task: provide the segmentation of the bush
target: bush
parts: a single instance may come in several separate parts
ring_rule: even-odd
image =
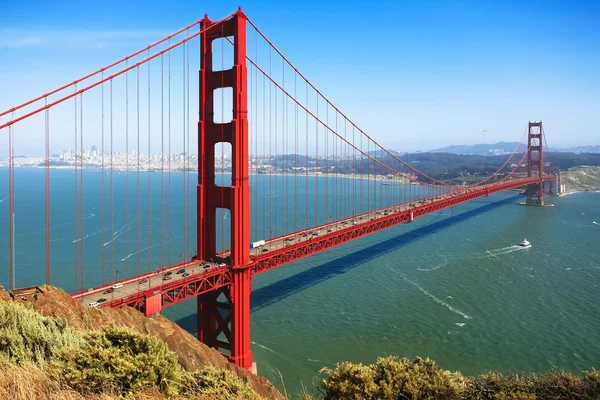
[[[70,328],[63,319],[46,317],[38,313],[24,304],[0,301],[0,364],[9,362],[14,364],[41,363],[49,360],[54,357],[55,353],[64,349],[78,349],[85,341],[82,334]]]
[[[360,364],[345,363],[339,364],[333,371],[326,369],[322,370],[329,376],[323,382],[323,386],[326,392],[326,399],[409,399],[413,400],[426,399],[458,399],[467,387],[466,379],[460,374],[443,370],[435,365],[435,361],[418,358],[413,362],[405,358],[388,357],[378,359],[376,363],[368,366]]]
[[[236,399],[259,400],[260,398],[247,383],[241,381],[236,375],[229,371],[217,369],[212,367],[208,367],[198,371],[193,372],[188,375],[188,381],[186,385],[185,392],[190,394],[194,394],[208,398],[221,399]]]
[[[184,372],[177,359],[175,353],[170,350],[164,342],[147,335],[143,335],[131,329],[110,325],[102,331],[87,333],[84,338],[86,342],[81,348],[70,351],[62,351],[59,358],[55,363],[68,385],[78,390],[85,391],[99,392],[108,387],[113,388],[125,393],[149,387],[157,387],[164,394],[169,396],[178,394]]]
[[[533,374],[526,375],[491,373],[483,374],[474,378],[467,378],[457,372],[453,373],[437,367],[432,360],[417,358],[413,362],[404,358],[389,357],[377,359],[377,363],[367,366],[361,364],[339,363],[334,370],[323,369],[327,376],[322,383],[326,399],[386,399],[419,400],[560,400],[600,400],[600,373],[595,369],[578,377],[569,372],[552,371],[546,374],[537,375]]]
[[[323,381],[323,387],[326,392],[325,399],[347,399],[351,400],[370,399],[374,397],[378,390],[378,388],[374,381],[375,375],[372,366],[365,366],[361,364],[355,364],[348,362],[337,364],[336,368],[332,370],[325,368],[321,370],[329,377]]]

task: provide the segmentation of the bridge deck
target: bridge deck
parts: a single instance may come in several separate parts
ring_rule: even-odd
[[[496,183],[438,195],[328,223],[302,231],[266,240],[265,246],[250,250],[251,257],[254,263],[253,274],[260,273],[348,241],[403,222],[408,222],[411,212],[415,218],[467,201],[501,191],[539,182],[539,177],[530,179],[510,180],[500,184]],[[208,262],[203,260],[193,260],[188,262],[118,281],[122,287],[112,289],[114,282],[72,295],[87,304],[93,303],[102,298],[107,299],[100,304],[115,307],[123,305],[131,305],[139,308],[145,298],[159,293],[163,294],[163,307],[227,285],[231,283],[230,267],[225,263]],[[218,255],[223,259],[228,260],[229,252]],[[543,180],[553,180],[554,176],[546,176]],[[172,278],[164,281],[165,273]]]

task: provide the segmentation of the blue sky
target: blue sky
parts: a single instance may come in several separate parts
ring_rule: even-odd
[[[214,20],[233,12],[241,2],[246,13],[309,79],[357,124],[387,147],[403,151],[441,147],[450,144],[474,143],[487,142],[519,140],[528,120],[543,120],[550,147],[600,144],[600,22],[600,1],[384,1],[380,2],[272,1],[113,1],[93,2],[81,1],[21,2],[7,0],[0,3],[0,109],[5,109],[96,69],[140,48],[208,14]]]

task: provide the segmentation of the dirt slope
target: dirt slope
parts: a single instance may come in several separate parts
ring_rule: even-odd
[[[239,377],[250,384],[257,393],[267,399],[283,399],[283,397],[269,381],[231,363],[219,352],[201,343],[193,336],[171,321],[162,316],[149,318],[132,308],[113,309],[101,307],[93,308],[76,301],[63,291],[52,286],[42,286],[43,293],[37,295],[35,299],[31,297],[25,301],[30,302],[37,311],[44,315],[64,318],[72,328],[83,331],[96,330],[108,323],[129,327],[139,332],[155,336],[163,340],[178,356],[180,364],[187,370],[191,371],[210,366],[233,371]],[[0,300],[11,299],[0,285]]]

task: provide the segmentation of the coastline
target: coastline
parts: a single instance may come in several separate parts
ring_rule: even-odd
[[[411,184],[418,185],[421,183],[411,183],[411,181],[401,177],[397,178],[393,178],[383,175],[373,175],[369,176],[364,174],[318,173],[313,172],[303,173],[284,173],[280,172],[268,174],[251,172],[250,170],[248,176],[266,176],[289,177],[297,176],[300,178],[308,176],[315,177],[343,178],[348,179],[370,180],[387,181],[400,184],[410,185]],[[198,170],[188,170],[176,169],[168,170],[140,168],[139,172],[144,173],[183,173],[198,174]],[[66,165],[49,166],[48,169],[61,170],[81,170],[80,166]],[[137,169],[128,169],[118,168],[113,168],[113,172],[126,173],[138,173]],[[46,169],[46,166],[20,165],[15,165],[16,168]],[[87,171],[96,171],[101,172],[101,168],[86,166],[82,168]],[[231,171],[215,171],[215,174],[231,174]],[[0,168],[8,168],[8,165],[0,164]],[[105,171],[109,170],[107,167]]]

